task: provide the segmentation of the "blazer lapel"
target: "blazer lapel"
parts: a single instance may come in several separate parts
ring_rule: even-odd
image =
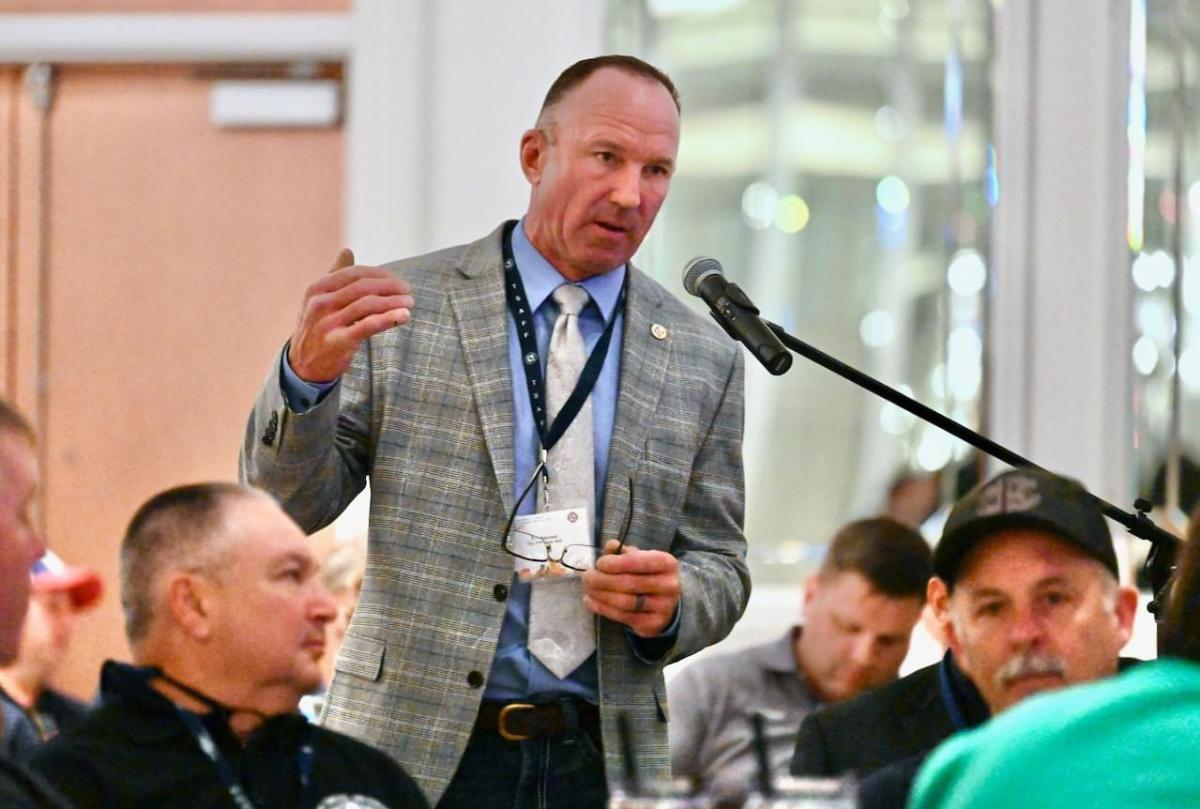
[[[485,440],[506,513],[512,509],[514,497],[513,403],[508,351],[507,319],[501,263],[500,235],[503,230],[499,228],[489,236],[472,245],[465,253],[459,268],[462,277],[450,289],[450,301],[455,315],[460,342]]]
[[[630,480],[635,472],[665,379],[665,371],[670,354],[672,336],[668,330],[663,339],[652,335],[652,327],[658,325],[655,316],[662,304],[662,291],[631,264],[629,269],[631,273],[628,297],[625,309],[617,410],[610,447],[604,504],[604,518],[601,535],[603,539],[616,538],[630,507]]]

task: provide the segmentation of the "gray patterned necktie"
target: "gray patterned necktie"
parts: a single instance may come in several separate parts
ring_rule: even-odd
[[[564,678],[586,660],[595,649],[595,618],[583,603],[583,587],[579,576],[539,579],[531,587],[528,646],[532,654],[559,678]],[[592,404],[589,396],[567,430],[548,453],[549,484],[541,499],[542,510],[554,510],[586,506],[590,524],[594,519],[594,461]],[[587,359],[583,337],[579,325],[579,314],[590,299],[586,290],[574,284],[562,284],[551,295],[560,308],[549,345],[546,382],[548,415],[551,423],[574,389]],[[594,533],[589,525],[589,541]]]

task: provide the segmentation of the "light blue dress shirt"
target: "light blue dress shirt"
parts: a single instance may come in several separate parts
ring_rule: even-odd
[[[572,694],[596,702],[597,698],[597,674],[594,654],[565,679],[559,679],[532,656],[527,648],[530,584],[514,577],[510,588],[507,611],[484,695],[486,699],[505,700],[532,698],[539,700]],[[627,269],[623,265],[613,271],[587,279],[580,284],[592,299],[580,313],[580,328],[589,356],[612,316],[616,318],[607,357],[591,394],[595,464],[595,526],[602,526],[603,498],[617,397],[624,314],[615,310]],[[567,281],[527,240],[522,221],[513,230],[512,249],[529,305],[534,311],[535,334],[544,375],[549,342],[559,310],[550,293]],[[516,326],[510,315],[507,319],[509,354],[514,407],[515,492],[518,497],[536,468],[539,455],[539,441],[528,394]],[[521,515],[536,512],[536,487],[517,510]]]

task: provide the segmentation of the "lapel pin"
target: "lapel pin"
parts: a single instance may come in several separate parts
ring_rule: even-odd
[[[667,328],[660,324],[656,323],[651,326],[651,333],[653,337],[659,340],[663,340],[666,339],[668,333]]]

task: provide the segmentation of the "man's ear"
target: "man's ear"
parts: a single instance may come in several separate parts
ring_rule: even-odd
[[[927,584],[927,594],[926,599],[932,613],[945,635],[948,644],[957,656],[960,645],[953,622],[950,615],[950,591],[946,583],[940,578],[935,576],[930,578]]]
[[[1118,588],[1115,601],[1114,611],[1118,626],[1122,647],[1127,643],[1132,635],[1138,604],[1138,593],[1136,589],[1126,586]]]
[[[528,130],[522,135],[519,152],[521,169],[528,182],[532,185],[538,184],[541,178],[546,153],[547,137],[544,130],[535,128]]]
[[[197,641],[207,640],[212,634],[212,614],[213,600],[208,596],[209,583],[199,575],[186,572],[176,572],[170,576],[166,584],[166,602],[171,618],[188,636]]]
[[[819,574],[812,574],[806,578],[804,583],[803,604],[806,610],[811,603],[816,597],[820,589],[820,578]]]

